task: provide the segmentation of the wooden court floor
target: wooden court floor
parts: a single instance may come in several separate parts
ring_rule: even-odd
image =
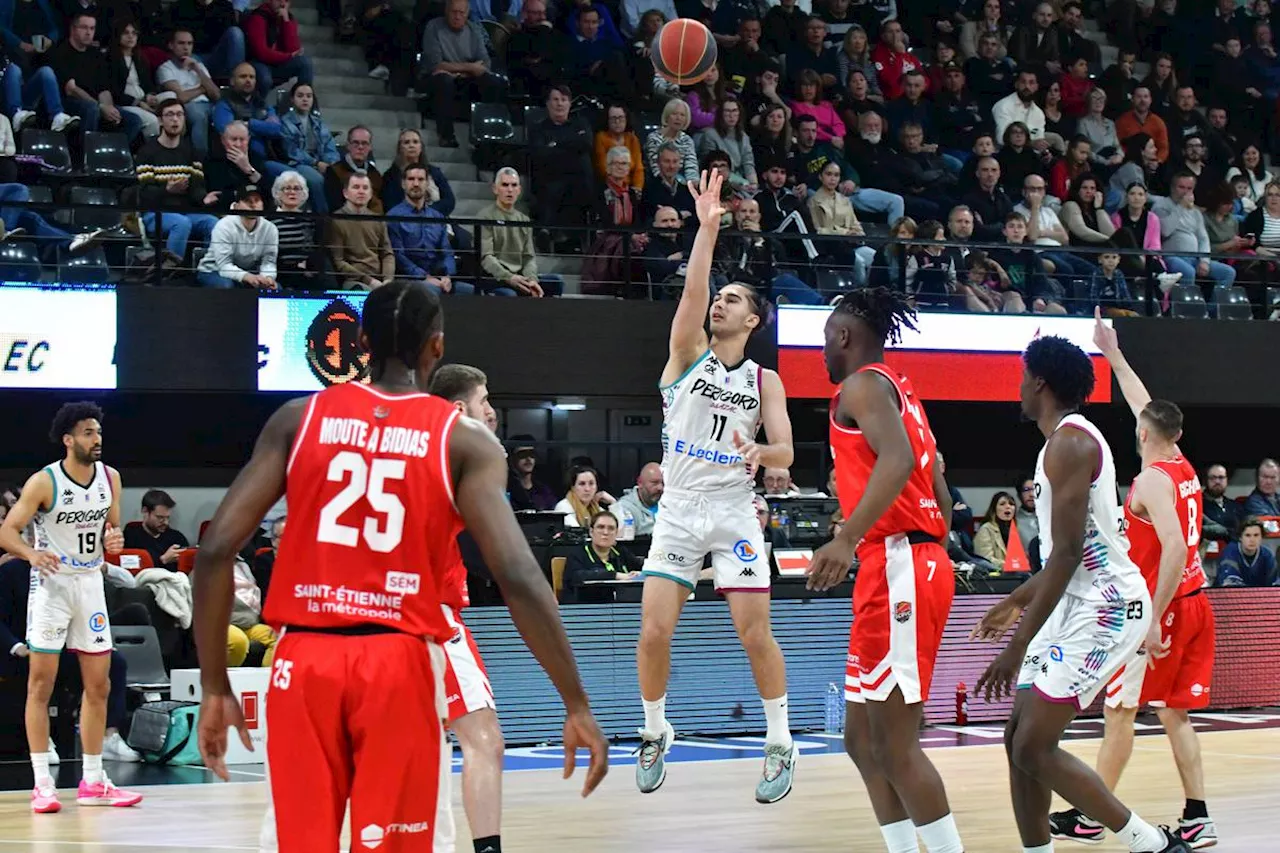
[[[842,755],[820,755],[799,763],[795,792],[780,804],[759,807],[751,798],[758,771],[757,761],[720,761],[672,764],[664,788],[648,797],[634,791],[631,766],[619,764],[592,798],[582,801],[573,782],[561,782],[556,771],[513,771],[506,775],[504,848],[510,851],[545,851],[559,853],[666,853],[741,853],[745,851],[848,851],[878,853],[884,849],[855,770]],[[125,810],[77,809],[73,799],[58,816],[31,816],[26,793],[0,795],[0,849],[38,853],[123,853],[130,850],[193,853],[254,850],[264,797],[264,783],[153,786],[142,808]],[[1222,853],[1263,853],[1280,850],[1274,822],[1280,803],[1280,729],[1201,733],[1210,808],[1220,828]],[[1003,750],[998,744],[929,750],[945,779],[968,853],[1017,853],[1020,849],[1010,810]],[[1162,736],[1140,737],[1120,792],[1128,804],[1153,823],[1174,821],[1181,810],[1181,794],[1170,752]],[[1097,741],[1068,742],[1067,748],[1091,763],[1096,752]],[[455,784],[455,812],[459,825],[459,852],[471,849]],[[1058,842],[1059,853],[1087,849],[1067,842]],[[1111,839],[1096,851],[1124,850]]]

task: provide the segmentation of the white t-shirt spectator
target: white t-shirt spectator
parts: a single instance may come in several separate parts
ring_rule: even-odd
[[[168,82],[176,82],[181,90],[189,90],[200,86],[200,75],[194,70],[188,70],[180,67],[171,59],[162,64],[156,71],[156,81],[158,86],[164,88]],[[208,98],[203,93],[194,98],[189,102],[207,102]],[[209,77],[208,69],[197,60],[200,70]]]
[[[1025,105],[1015,92],[996,102],[992,109],[992,116],[995,126],[995,140],[998,145],[1003,144],[1004,134],[1009,125],[1015,122],[1022,122],[1028,127],[1030,142],[1044,138],[1046,123],[1046,118],[1042,109],[1033,101]]]
[[[1059,217],[1048,205],[1041,205],[1039,212],[1039,227],[1041,236],[1035,241],[1035,245],[1054,246],[1062,246],[1061,242],[1045,235],[1053,232],[1062,227]],[[1030,220],[1030,209],[1024,204],[1020,204],[1014,207],[1014,212],[1021,214],[1025,219]]]

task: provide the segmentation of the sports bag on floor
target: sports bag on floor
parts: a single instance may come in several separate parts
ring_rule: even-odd
[[[147,763],[180,765],[187,764],[197,765],[203,763],[198,749],[197,728],[199,704],[185,701],[168,700],[147,703],[139,707],[134,713],[127,744],[139,753]]]

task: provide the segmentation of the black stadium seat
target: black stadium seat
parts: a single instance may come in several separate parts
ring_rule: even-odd
[[[1247,295],[1244,289],[1240,287],[1217,287],[1213,294],[1217,318],[1227,320],[1251,320],[1253,316],[1252,309]]]
[[[1204,319],[1208,317],[1208,308],[1203,296],[1198,287],[1185,285],[1178,285],[1171,289],[1170,296],[1171,304],[1170,313],[1172,317],[1185,318]]]
[[[134,165],[127,137],[123,133],[107,132],[85,132],[84,137],[84,174],[89,177],[133,182],[136,177]]]
[[[20,138],[20,154],[41,158],[46,166],[43,170],[46,174],[69,175],[74,171],[71,154],[64,134],[45,129],[28,128],[21,131]]]
[[[110,279],[110,269],[102,246],[94,246],[85,252],[72,256],[66,247],[60,247],[58,254],[58,278],[60,282],[84,284],[99,283],[107,283]]]
[[[88,231],[100,228],[111,228],[120,224],[120,212],[113,209],[105,209],[100,211],[84,208],[72,210],[71,222],[76,230]],[[92,186],[75,186],[70,189],[68,202],[73,205],[88,205],[113,207],[119,203],[116,191],[108,187]]]
[[[42,270],[35,244],[28,241],[11,240],[0,244],[0,281],[19,281],[34,282],[41,278]]]
[[[485,170],[492,171],[504,164],[506,156],[519,149],[524,144],[525,134],[513,124],[511,114],[507,104],[472,103],[469,134],[473,149],[472,158],[477,170],[477,180],[479,180],[479,171]]]

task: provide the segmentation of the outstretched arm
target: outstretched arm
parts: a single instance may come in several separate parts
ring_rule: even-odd
[[[566,779],[572,772],[575,747],[590,748],[591,760],[582,796],[590,794],[608,772],[608,746],[592,715],[552,590],[531,551],[506,498],[508,467],[503,448],[484,425],[460,418],[451,435],[449,452],[456,483],[455,496],[457,507],[499,585],[514,622],[527,646],[545,671],[564,702],[568,715],[565,730]]]
[[[300,398],[282,406],[269,420],[258,439],[251,458],[230,487],[209,524],[198,551],[192,581],[195,637],[201,671],[202,697],[198,730],[199,747],[206,767],[224,780],[229,779],[225,765],[228,729],[235,726],[246,749],[253,749],[239,701],[234,696],[227,673],[226,638],[231,616],[234,585],[234,562],[238,551],[251,536],[267,512],[284,493],[288,455],[304,409],[310,398]]]
[[[724,210],[720,202],[720,194],[723,178],[717,171],[702,174],[700,187],[689,183],[689,190],[694,197],[700,225],[688,261],[684,286],[671,327],[669,346],[669,359],[663,373],[662,384],[671,384],[702,355],[708,345],[704,327],[710,303],[710,279],[712,262],[721,219]]]
[[[1103,322],[1100,308],[1095,308],[1095,320],[1094,341],[1110,364],[1123,395],[1135,417],[1139,416],[1151,400],[1151,396],[1119,348],[1117,331]]]
[[[856,373],[843,382],[839,404],[843,413],[856,422],[877,458],[862,496],[837,537],[816,552],[809,570],[808,588],[826,590],[842,580],[852,564],[857,546],[870,528],[887,510],[905,486],[916,463],[895,396],[885,379],[872,372]]]

